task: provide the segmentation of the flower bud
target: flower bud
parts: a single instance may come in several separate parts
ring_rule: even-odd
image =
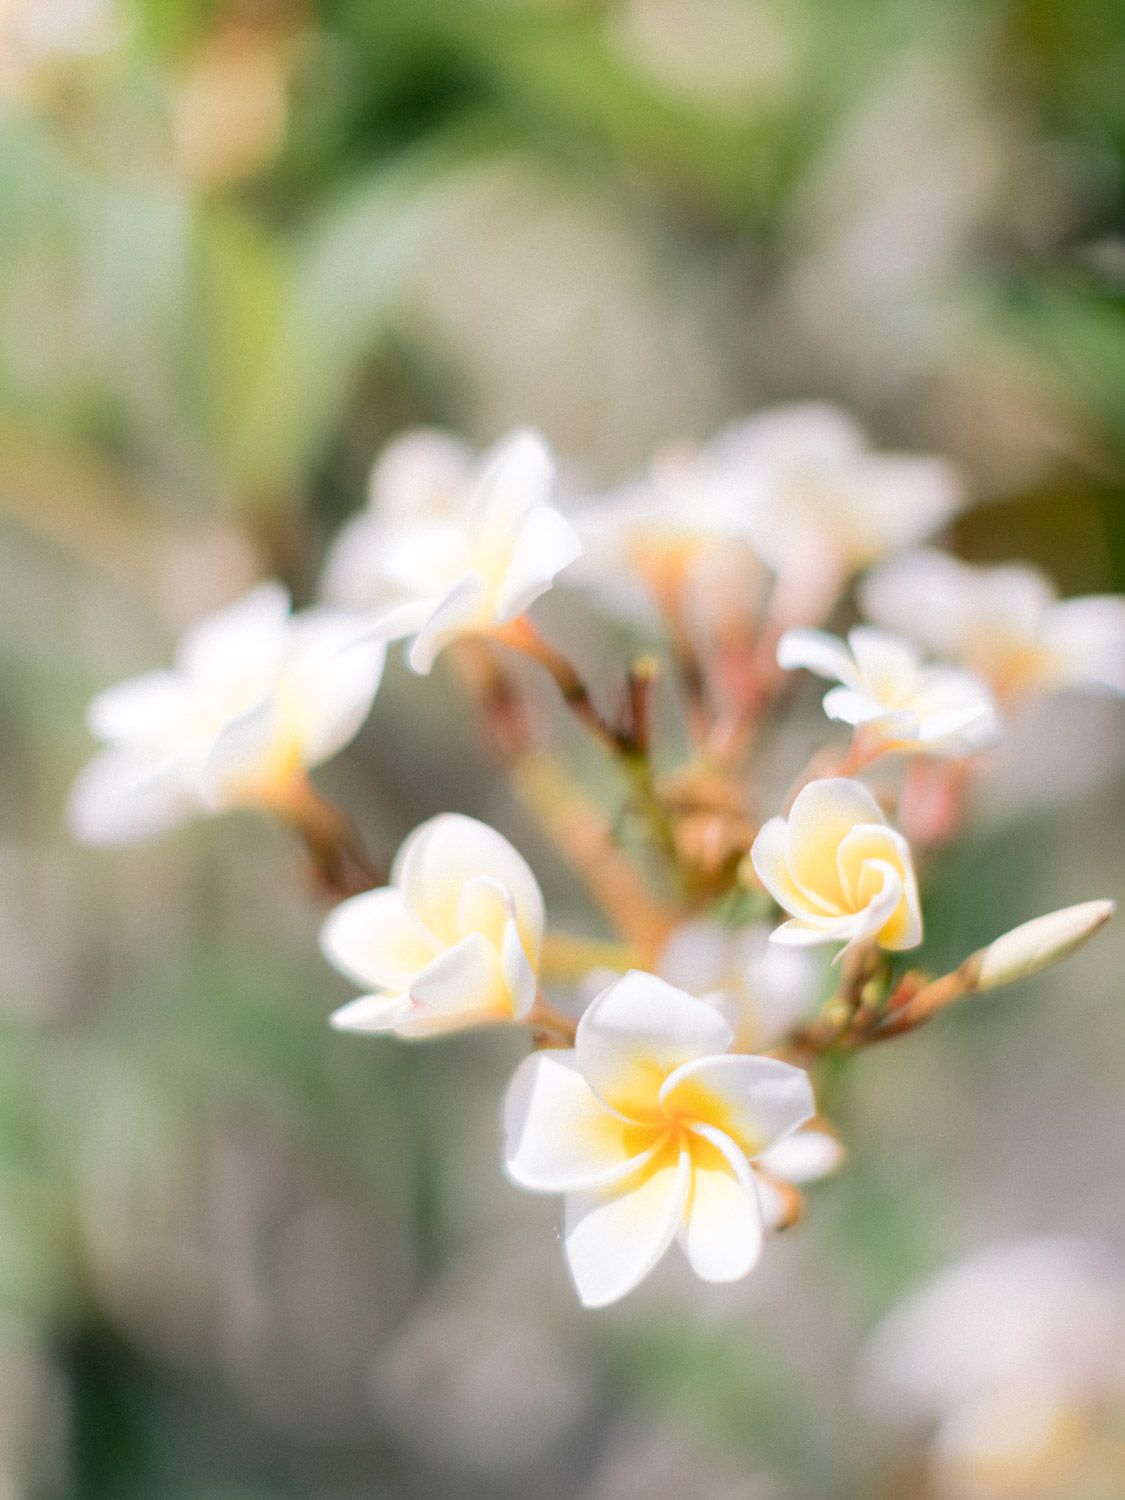
[[[975,987],[978,991],[989,990],[1032,975],[1066,957],[1089,939],[1115,912],[1115,902],[1103,899],[1080,904],[1041,916],[1019,926],[991,943],[979,956],[981,964]]]

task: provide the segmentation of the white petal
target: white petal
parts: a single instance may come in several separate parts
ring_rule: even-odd
[[[382,677],[386,648],[373,621],[326,609],[310,609],[295,619],[293,656],[282,683],[284,709],[302,746],[302,764],[311,768],[336,754],[355,736],[369,712]]]
[[[420,675],[428,675],[438,655],[453,640],[464,634],[479,631],[490,623],[485,606],[486,590],[483,578],[476,572],[465,576],[440,600],[416,634],[408,654],[409,666]]]
[[[809,916],[794,918],[783,923],[771,933],[771,942],[790,947],[801,948],[836,942],[850,942],[856,935],[862,920],[854,914],[844,914],[834,918]]]
[[[286,745],[278,701],[272,694],[225,724],[215,739],[200,771],[199,782],[201,793],[207,805],[216,810],[243,801],[253,801],[264,785],[271,782],[285,754]]]
[[[577,1059],[585,1077],[608,1105],[629,1119],[648,1120],[660,1117],[659,1094],[666,1077],[683,1062],[724,1052],[733,1040],[729,1025],[713,1006],[671,986],[654,975],[633,970],[608,987],[588,1008],[579,1022],[576,1040]]]
[[[782,817],[774,817],[762,826],[751,848],[751,862],[759,881],[783,909],[794,914],[814,911],[823,916],[827,909],[823,902],[797,884],[793,878],[789,863],[789,843],[787,825]]]
[[[788,1183],[802,1184],[817,1180],[836,1171],[842,1163],[846,1153],[840,1141],[829,1132],[813,1128],[806,1128],[791,1134],[769,1147],[759,1158],[760,1165],[770,1174]]]
[[[908,731],[915,723],[914,714],[889,714],[883,703],[869,694],[841,687],[831,689],[822,700],[826,716],[830,719],[852,725],[887,724],[889,737],[897,724],[901,732]]]
[[[787,670],[802,668],[811,671],[824,678],[855,688],[859,686],[856,667],[846,646],[839,638],[824,631],[800,628],[785,631],[778,642],[777,657],[779,666]]]
[[[409,1012],[409,996],[402,994],[374,994],[359,997],[334,1011],[329,1018],[331,1026],[337,1030],[364,1033],[378,1033],[394,1031],[397,1025]]]
[[[862,451],[866,442],[864,432],[846,412],[827,403],[807,402],[776,407],[762,412],[739,426],[737,437],[744,459],[750,463],[774,466],[830,462],[848,458]],[[727,432],[728,441],[735,441],[735,432]]]
[[[94,845],[120,845],[141,841],[168,831],[203,811],[198,795],[180,763],[174,760],[158,759],[136,751],[109,749],[94,757],[77,777],[70,794],[67,812],[69,828],[78,841]]]
[[[1044,617],[1042,637],[1045,646],[1059,658],[1061,676],[1064,681],[1100,687],[1119,694],[1125,694],[1125,599],[1120,596],[1088,596],[1065,601],[1050,608]]]
[[[387,530],[377,516],[365,510],[350,518],[339,531],[328,552],[321,579],[320,595],[335,605],[357,609],[372,609],[385,607],[395,594],[383,571],[383,559],[387,544]]]
[[[632,1126],[608,1109],[581,1075],[573,1051],[544,1051],[524,1059],[509,1084],[504,1107],[505,1164],[509,1177],[523,1187],[546,1193],[603,1187],[635,1172],[661,1141],[651,1128]]]
[[[844,778],[829,778],[812,782],[798,793],[789,815],[787,831],[789,868],[793,879],[803,891],[820,900],[822,913],[831,914],[833,907],[845,906],[836,857],[840,843],[856,825],[885,824],[884,815],[870,792],[857,781]]]
[[[420,427],[405,431],[386,445],[373,468],[369,483],[369,500],[382,519],[394,527],[445,516],[457,507],[469,483],[474,459],[472,450],[465,442],[451,434],[436,428]]]
[[[523,519],[536,507],[550,505],[554,498],[556,486],[556,471],[551,451],[541,435],[529,429],[519,429],[498,442],[482,456],[478,481],[469,502],[469,524],[477,545],[487,552],[499,549],[508,550]]]
[[[403,891],[410,906],[435,934],[449,943],[464,934],[464,890],[470,881],[488,876],[511,897],[524,946],[532,963],[537,963],[545,921],[543,898],[534,875],[524,859],[500,833],[480,821],[458,814],[442,814],[417,828],[404,843],[396,857],[391,878]]]
[[[742,1278],[754,1267],[761,1253],[763,1238],[762,1214],[754,1177],[748,1162],[724,1140],[721,1132],[701,1127],[693,1133],[691,1190],[679,1231],[680,1242],[694,1271],[705,1281],[724,1283]]]
[[[87,708],[87,724],[92,734],[100,740],[125,744],[154,745],[168,744],[174,736],[176,723],[184,717],[189,705],[189,691],[182,675],[170,670],[157,670],[122,682],[96,695]]]
[[[410,1011],[395,1028],[403,1036],[428,1036],[465,1027],[512,1019],[511,999],[504,984],[497,950],[481,934],[471,934],[440,955],[413,979],[410,988]]]
[[[529,514],[520,527],[495,606],[497,621],[505,622],[521,614],[538,598],[549,589],[556,575],[580,557],[583,550],[581,541],[575,529],[563,515],[552,507],[539,506]]]
[[[566,1197],[564,1237],[566,1258],[581,1301],[587,1307],[601,1307],[616,1301],[633,1289],[659,1262],[673,1239],[682,1216],[691,1183],[691,1162],[688,1152],[665,1148],[641,1169],[614,1186],[595,1191],[570,1194]]]
[[[773,1058],[732,1054],[706,1057],[684,1064],[669,1076],[660,1092],[660,1102],[665,1115],[685,1122],[698,1123],[724,1132],[747,1157],[754,1157],[813,1117],[815,1106],[811,1084],[804,1070]]]
[[[200,620],[182,635],[176,662],[192,678],[201,681],[224,681],[250,674],[269,673],[277,668],[288,643],[290,601],[288,591],[277,581],[268,581],[259,585],[235,603]]]
[[[414,975],[435,958],[440,950],[437,941],[412,912],[400,890],[390,887],[359,894],[341,903],[332,910],[321,928],[320,941],[321,950],[330,963],[357,984],[395,991],[405,991]]]
[[[512,1012],[515,1018],[521,1019],[532,1009],[539,988],[536,970],[524,947],[516,921],[512,917],[505,926],[500,947],[501,968],[503,979],[511,1000]]]
[[[895,699],[913,689],[920,669],[920,660],[916,649],[907,641],[886,631],[867,626],[859,626],[850,631],[848,638],[864,689],[887,706],[893,706]]]

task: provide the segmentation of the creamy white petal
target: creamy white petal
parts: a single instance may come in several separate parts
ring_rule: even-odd
[[[513,916],[506,924],[502,935],[500,949],[501,973],[509,996],[514,1017],[521,1020],[532,1008],[537,995],[538,985],[536,970],[524,947],[517,923]]]
[[[501,974],[499,953],[481,934],[472,933],[443,952],[411,980],[410,991],[411,1010],[399,1024],[398,1029],[401,1035],[433,1035],[467,1025],[511,1019],[511,1003]]]
[[[916,728],[917,720],[913,713],[889,713],[883,704],[868,694],[842,687],[830,689],[823,699],[823,707],[828,718],[855,726],[862,725],[886,725],[887,735],[909,736]]]
[[[478,632],[487,622],[485,580],[477,573],[467,573],[439,602],[415,635],[407,656],[410,667],[420,675],[428,675],[437,657],[451,641],[464,634]]]
[[[776,1142],[760,1155],[759,1164],[769,1173],[785,1182],[803,1184],[817,1180],[836,1171],[842,1163],[846,1154],[842,1143],[828,1131],[805,1127]]]
[[[169,670],[156,670],[119,683],[96,695],[87,708],[87,725],[95,738],[114,743],[157,746],[167,744],[177,725],[183,721],[190,708],[191,695],[182,675]]]
[[[531,512],[521,524],[495,604],[496,620],[503,623],[523,613],[538,598],[549,589],[557,574],[578,559],[582,553],[582,543],[573,526],[558,510],[541,505]]]
[[[825,903],[799,885],[794,879],[790,869],[788,829],[784,817],[773,817],[761,828],[751,848],[751,862],[760,882],[783,909],[792,912],[816,911],[821,915],[829,914],[829,909]]]
[[[660,1117],[659,1095],[666,1076],[684,1062],[726,1051],[733,1039],[729,1025],[713,1006],[670,985],[654,975],[633,970],[614,983],[592,1002],[579,1022],[576,1039],[577,1059],[585,1077],[608,1105],[629,1119],[648,1120]]]
[[[661,1135],[652,1129],[629,1124],[609,1110],[581,1074],[573,1051],[542,1051],[524,1059],[514,1074],[506,1095],[504,1107],[505,1164],[509,1176],[521,1186],[535,1191],[552,1192],[597,1188],[618,1181],[636,1171],[661,1142]]]
[[[895,696],[913,686],[920,669],[920,659],[917,651],[907,640],[871,626],[859,626],[849,631],[848,640],[864,688],[875,697],[892,707]]]
[[[398,1023],[409,1013],[410,1005],[409,995],[401,994],[373,994],[359,997],[349,1002],[332,1013],[329,1019],[331,1026],[337,1030],[364,1033],[380,1033],[394,1031]]]
[[[789,867],[793,879],[802,890],[820,902],[812,901],[813,908],[830,913],[832,906],[841,902],[842,893],[837,862],[837,851],[841,842],[856,825],[885,823],[884,815],[872,794],[859,782],[845,778],[827,778],[812,782],[801,790],[795,799],[788,818],[787,833]]]
[[[191,678],[206,681],[223,681],[250,674],[271,673],[280,665],[286,647],[290,605],[289,593],[280,583],[271,580],[260,584],[235,603],[200,620],[183,634],[177,653],[177,665]]]
[[[471,477],[475,457],[469,445],[452,434],[435,428],[419,427],[407,431],[388,442],[373,467],[369,483],[369,503],[377,510],[379,517],[392,526],[399,527],[446,515],[455,508]]]
[[[215,738],[200,769],[198,779],[201,795],[208,806],[216,810],[254,799],[261,788],[271,780],[271,771],[293,770],[297,755],[292,754],[293,764],[285,768],[276,752],[284,748],[283,722],[277,699],[271,695],[262,699],[247,710],[225,723]]]
[[[158,759],[136,751],[109,749],[92,758],[76,779],[69,796],[67,818],[71,833],[81,842],[94,845],[119,845],[133,843],[172,830],[201,811],[200,797],[182,765],[174,759]]]
[[[667,1078],[660,1092],[660,1102],[665,1115],[683,1122],[701,1123],[722,1131],[748,1157],[753,1157],[812,1118],[816,1106],[807,1072],[781,1060],[765,1057],[730,1054],[704,1057],[681,1065]]]
[[[402,889],[410,906],[438,937],[450,942],[463,934],[461,919],[465,887],[473,880],[488,876],[511,897],[524,943],[532,962],[537,961],[545,922],[543,899],[537,880],[524,859],[501,834],[484,823],[460,814],[441,814],[416,829],[400,848],[392,869],[392,882]]]
[[[745,1158],[726,1141],[721,1132],[701,1125],[693,1132],[691,1188],[677,1236],[693,1270],[705,1281],[722,1283],[737,1280],[749,1273],[759,1259],[763,1241],[762,1213],[753,1172]]]
[[[778,665],[787,670],[803,668],[830,680],[838,681],[857,690],[860,686],[855,663],[841,640],[825,631],[803,628],[795,628],[784,632],[779,641],[777,651]]]
[[[335,907],[324,922],[320,936],[320,948],[330,963],[355,983],[395,991],[407,991],[411,978],[438,955],[439,944],[410,908],[402,892],[392,887],[357,894]]]
[[[1060,677],[1064,681],[1099,687],[1125,695],[1125,598],[1118,595],[1082,597],[1064,601],[1051,607],[1043,617],[1042,642],[1059,660]]]
[[[482,456],[477,484],[468,502],[469,523],[475,542],[487,552],[507,548],[521,523],[534,508],[549,505],[554,498],[556,486],[555,464],[549,448],[540,434],[530,429],[519,429],[498,442]]]
[[[636,1173],[614,1186],[597,1191],[568,1194],[565,1203],[564,1240],[566,1258],[580,1299],[586,1307],[606,1306],[627,1294],[655,1267],[673,1241],[690,1191],[691,1161],[688,1152],[665,1148]]]
[[[775,929],[771,935],[771,941],[785,946],[803,948],[831,942],[850,942],[856,935],[862,919],[854,914],[844,914],[837,917],[826,917],[804,916],[788,920]]]
[[[369,713],[382,676],[387,650],[373,621],[328,609],[311,609],[294,620],[293,654],[281,686],[283,703],[294,723],[294,732],[301,745],[303,765],[313,767],[339,752],[356,734]]]

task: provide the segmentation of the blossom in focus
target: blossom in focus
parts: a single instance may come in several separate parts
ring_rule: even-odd
[[[849,632],[847,642],[820,630],[796,629],[785,632],[778,645],[778,664],[788,670],[804,668],[840,684],[825,695],[824,708],[828,717],[861,728],[865,738],[887,750],[942,756],[966,755],[996,745],[1002,732],[992,695],[982,681],[966,671],[938,665],[924,665],[912,644],[876,628],[859,626]]]
[[[586,1306],[608,1305],[632,1290],[655,1266],[677,1237],[695,1272],[707,1281],[732,1281],[749,1273],[759,1257],[764,1231],[763,1211],[751,1163],[812,1118],[815,1103],[806,1073],[772,1058],[731,1054],[732,1031],[717,1009],[652,975],[633,970],[604,991],[581,1016],[573,1050],[540,1052],[525,1060],[514,1076],[505,1103],[505,1161],[511,1179],[532,1191],[565,1194],[564,1251],[580,1298]]]
[[[407,658],[415,671],[426,674],[445,645],[465,634],[486,633],[515,619],[551,587],[556,575],[578,558],[583,548],[573,527],[554,506],[556,477],[554,461],[542,437],[530,431],[516,431],[476,460],[456,440],[434,432],[410,433],[389,448],[373,472],[369,510],[346,526],[329,556],[324,583],[325,596],[342,605],[381,612],[381,631],[386,640],[413,637]]]
[[[1098,1244],[1062,1236],[1006,1241],[990,1245],[949,1268],[891,1312],[869,1340],[858,1367],[859,1393],[865,1404],[889,1420],[916,1431],[925,1444],[940,1493],[963,1500],[1021,1500],[1027,1495],[1067,1497],[1079,1493],[1107,1493],[1091,1482],[1094,1474],[1118,1475],[1122,1447],[1112,1428],[1125,1408],[1125,1275],[1113,1256]]]
[[[888,824],[874,796],[858,782],[843,777],[813,781],[798,793],[788,817],[773,817],[761,829],[751,849],[751,865],[761,883],[791,918],[774,932],[773,941],[797,945],[842,941],[850,947],[872,939],[885,949],[896,951],[917,946],[922,939],[922,919],[911,853],[905,838]]]
[[[959,476],[947,461],[933,456],[871,451],[861,428],[844,412],[827,404],[807,403],[767,410],[727,433],[729,459],[742,465],[755,497],[745,513],[746,534],[779,581],[774,613],[786,624],[812,623],[825,616],[847,579],[878,560],[919,542],[943,527],[965,503]]]
[[[173,668],[145,673],[98,694],[86,714],[92,734],[106,745],[77,778],[69,803],[69,821],[78,839],[97,844],[127,843],[165,831],[196,814],[243,805],[284,806],[300,774],[335,755],[354,737],[367,715],[381,679],[385,650],[365,620],[320,607],[292,615],[288,593],[280,584],[267,581],[239,601],[195,623],[181,638]]]
[[[675,926],[660,955],[656,969],[662,979],[716,1005],[730,1024],[738,1051],[760,1051],[775,1045],[809,1010],[822,981],[822,968],[816,956],[806,951],[771,944],[769,924],[755,923],[736,930],[702,917]]]
[[[1072,687],[1125,694],[1125,596],[1105,595],[1059,600],[1054,584],[1034,567],[1013,564],[991,567],[974,566],[937,550],[923,549],[892,561],[872,573],[861,586],[860,599],[864,613],[877,623],[907,635],[929,650],[959,660],[989,682],[1000,699],[1016,699],[1040,692]]]
[[[349,898],[334,909],[322,927],[321,944],[325,956],[342,973],[369,992],[333,1013],[332,1024],[341,1030],[392,1033],[405,1038],[430,1036],[465,1027],[526,1017],[537,994],[537,971],[544,928],[544,905],[538,882],[524,859],[500,833],[479,821],[459,814],[441,814],[416,829],[402,845],[393,863],[390,885]]]

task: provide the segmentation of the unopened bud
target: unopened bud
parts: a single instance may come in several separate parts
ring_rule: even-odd
[[[1108,900],[1097,900],[1069,907],[1037,918],[1023,924],[997,939],[975,957],[981,962],[973,987],[977,990],[988,990],[1028,977],[1065,958],[1089,939],[1115,912],[1115,902]]]

